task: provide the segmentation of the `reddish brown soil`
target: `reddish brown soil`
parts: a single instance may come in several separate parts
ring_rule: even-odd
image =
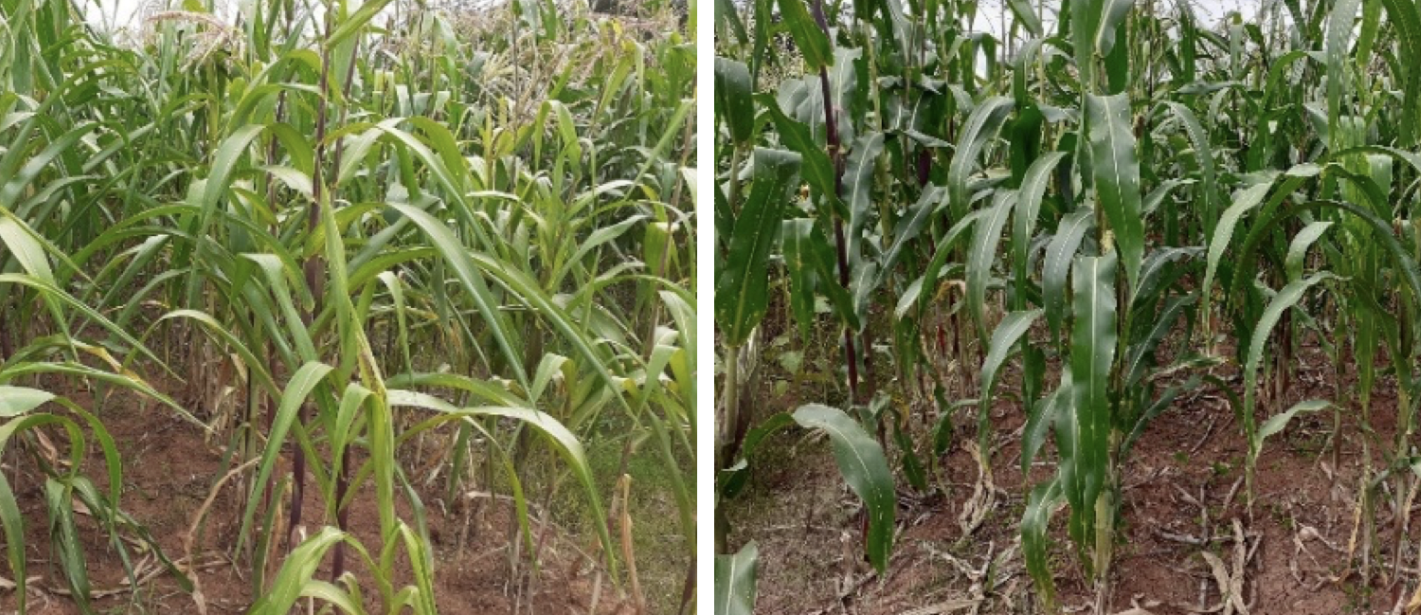
[[[599,566],[589,560],[589,547],[534,519],[534,539],[547,527],[531,603],[511,577],[508,553],[508,506],[502,501],[486,508],[483,527],[472,527],[462,553],[456,545],[466,515],[438,505],[439,493],[422,493],[434,553],[436,598],[441,613],[588,613],[595,592],[599,594],[597,613],[628,612],[616,589],[604,581],[597,592]],[[121,395],[108,403],[101,417],[115,439],[124,462],[122,509],[147,528],[172,560],[184,558],[184,541],[195,515],[219,478],[229,471],[217,444],[205,441],[201,429],[152,404],[144,411],[133,399]],[[233,559],[244,499],[235,480],[224,485],[207,516],[202,545],[192,548],[200,567],[195,573],[209,614],[244,613],[252,602],[251,567],[245,556]],[[160,573],[132,588],[127,581],[121,559],[93,518],[77,515],[87,568],[96,599],[96,611],[108,613],[198,613],[194,597],[181,590],[172,576]],[[13,484],[26,523],[30,614],[78,614],[50,545],[42,484],[23,458],[6,454],[6,474],[20,468]],[[351,532],[378,558],[378,515],[372,488],[367,487],[355,500],[350,513]],[[314,533],[324,524],[321,501],[309,479],[305,499],[305,528]],[[373,605],[374,586],[355,552],[347,550],[346,560],[359,579],[369,607]],[[84,470],[102,490],[107,488],[97,449],[91,451]],[[407,559],[400,553],[396,589],[411,582]],[[16,608],[13,590],[0,595],[0,613]],[[411,507],[402,497],[397,508],[401,519],[414,526]],[[140,569],[152,570],[145,556],[130,545],[129,552]],[[316,578],[329,579],[331,562],[328,555]],[[76,393],[69,397],[87,408],[87,394]],[[64,440],[50,433],[62,451]],[[57,406],[44,410],[64,413]]]
[[[1258,464],[1257,499],[1250,518],[1241,483],[1247,444],[1225,396],[1206,384],[1194,396],[1184,396],[1151,424],[1135,448],[1122,481],[1126,485],[1108,614],[1130,610],[1134,603],[1158,615],[1215,609],[1221,595],[1199,546],[1177,539],[1204,535],[1200,509],[1181,494],[1205,498],[1211,552],[1232,567],[1234,520],[1261,546],[1246,565],[1243,591],[1252,615],[1331,615],[1345,613],[1388,613],[1415,590],[1415,526],[1407,537],[1406,565],[1399,580],[1392,576],[1395,524],[1388,495],[1378,502],[1371,580],[1349,573],[1347,550],[1353,531],[1364,439],[1356,400],[1345,399],[1340,469],[1329,479],[1333,453],[1323,445],[1334,426],[1331,411],[1297,417],[1284,432],[1267,440]],[[858,613],[864,615],[963,613],[1042,613],[1036,591],[1021,562],[1016,531],[1028,486],[1020,470],[1020,428],[1025,420],[1017,402],[1007,399],[994,407],[995,450],[991,460],[997,492],[997,502],[981,527],[965,539],[957,519],[977,480],[977,465],[959,445],[940,461],[945,494],[925,498],[913,492],[898,471],[900,502],[895,548],[886,576],[878,578],[862,560],[857,500],[845,489],[824,440],[803,434],[778,437],[757,460],[751,489],[726,505],[733,529],[729,543],[735,547],[756,540],[760,552],[758,612],[781,614]],[[1094,594],[1065,531],[1066,509],[1056,513],[1049,534],[1059,602],[1067,612],[1091,612]],[[1302,352],[1302,367],[1284,399],[1266,405],[1258,419],[1305,399],[1334,399],[1331,362],[1313,347]],[[1394,378],[1379,379],[1370,410],[1372,468],[1382,466],[1381,449],[1393,450],[1397,404]],[[1047,443],[1031,472],[1032,484],[1047,481],[1055,471],[1054,444]],[[761,396],[762,411],[791,409],[800,402],[794,392],[777,399],[768,391]],[[973,438],[974,416],[957,415],[957,444]],[[1020,373],[1011,361],[1001,390],[1019,391]],[[1235,368],[1222,365],[1214,371],[1241,391]],[[990,590],[982,591],[982,571],[995,559]],[[848,575],[855,590],[841,602],[840,583]],[[936,416],[936,411],[915,407],[914,411]]]

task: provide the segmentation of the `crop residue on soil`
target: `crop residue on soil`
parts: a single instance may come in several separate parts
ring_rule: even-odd
[[[1384,464],[1380,450],[1393,446],[1396,417],[1395,381],[1385,377],[1372,398],[1371,434],[1363,435],[1356,411],[1342,413],[1340,462],[1333,468],[1331,410],[1300,417],[1265,446],[1258,465],[1258,498],[1250,519],[1242,482],[1246,442],[1225,397],[1207,386],[1185,396],[1152,423],[1135,448],[1122,481],[1124,491],[1108,613],[1166,614],[1246,612],[1256,615],[1321,615],[1404,612],[1418,572],[1403,566],[1400,579],[1393,576],[1395,518],[1385,495],[1378,502],[1369,580],[1358,575],[1364,531],[1354,538],[1364,438],[1368,439],[1374,475]],[[915,492],[900,478],[897,544],[886,575],[881,578],[863,561],[858,500],[843,486],[825,441],[801,435],[778,437],[755,466],[751,490],[727,503],[734,545],[756,540],[760,552],[757,612],[790,614],[931,615],[954,613],[1042,613],[1036,590],[1023,566],[1017,534],[1028,486],[1020,471],[1020,433],[1024,418],[1014,402],[1002,402],[992,409],[996,446],[991,457],[994,503],[981,526],[964,538],[960,516],[979,479],[976,461],[959,445],[940,461],[943,491],[927,497]],[[1058,600],[1066,612],[1092,612],[1095,592],[1065,536],[1066,510],[1060,510],[1048,532]],[[1286,407],[1305,399],[1332,399],[1334,391],[1317,372],[1332,369],[1325,355],[1312,346],[1302,352],[1298,381],[1273,407]],[[793,409],[787,399],[766,391],[760,396],[762,411]],[[1033,485],[1050,478],[1054,464],[1039,457],[1029,477]],[[1004,375],[1004,388],[1018,387],[1020,372],[1014,365]],[[1242,591],[1235,605],[1223,596],[1234,587]],[[1243,386],[1226,368],[1218,373],[1236,387]]]
[[[230,470],[217,446],[208,442],[199,428],[150,404],[146,410],[128,394],[119,394],[107,403],[102,415],[123,459],[122,509],[150,531],[167,556],[197,576],[208,613],[241,613],[251,605],[252,581],[244,572],[250,565],[232,562],[244,499],[236,480],[228,481],[214,499],[200,534],[202,543],[193,547],[195,571],[184,558],[184,542],[195,516],[219,479]],[[534,515],[530,521],[536,542],[543,544],[538,571],[524,565],[516,581],[509,567],[509,504],[500,499],[480,516],[445,506],[436,490],[421,494],[434,550],[436,600],[442,613],[588,612],[595,600],[597,613],[621,613],[625,603],[588,555],[590,548]],[[99,525],[83,511],[77,511],[79,533],[98,612],[197,613],[195,598],[181,588],[136,541],[127,544],[140,583],[130,586],[120,557]],[[41,483],[32,472],[23,472],[12,482],[26,524],[30,614],[79,614],[51,549]],[[379,545],[378,511],[368,481],[350,508],[351,532],[365,545]],[[358,555],[348,551],[347,562],[371,607],[377,593]],[[323,504],[310,488],[305,495],[305,526],[310,533],[321,527]],[[106,488],[98,455],[91,455],[84,470],[102,489]],[[411,582],[407,557],[398,557],[396,588]],[[13,589],[0,594],[0,611],[16,608]],[[397,506],[401,519],[414,519],[409,503],[401,498]],[[326,557],[315,578],[330,580],[330,556]],[[84,405],[89,395],[78,391],[69,397]],[[466,518],[484,519],[465,533]],[[530,579],[534,591],[520,590]],[[462,551],[458,545],[461,533],[466,537]]]

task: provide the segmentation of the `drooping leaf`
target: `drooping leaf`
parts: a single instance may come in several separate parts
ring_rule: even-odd
[[[867,546],[870,562],[881,574],[885,571],[892,547],[896,510],[896,497],[893,476],[885,454],[877,442],[865,432],[861,426],[841,410],[817,404],[802,405],[792,416],[802,427],[821,430],[830,436],[837,464],[847,483],[863,502],[868,513],[869,523]]]
[[[1059,339],[1066,314],[1066,282],[1077,251],[1087,232],[1093,226],[1095,215],[1094,210],[1083,207],[1072,212],[1063,218],[1058,226],[1056,234],[1048,245],[1043,264],[1043,304],[1049,327],[1054,338]]]
[[[996,137],[1015,103],[1010,97],[998,96],[984,101],[975,107],[965,122],[948,170],[948,202],[954,220],[959,220],[967,215],[971,196],[968,189],[968,177],[979,165],[978,158],[989,141]]]
[[[1027,311],[1009,312],[1002,320],[993,333],[987,354],[982,365],[979,386],[980,393],[979,406],[979,436],[982,440],[981,445],[982,450],[990,450],[987,439],[990,435],[989,425],[990,407],[995,400],[994,393],[998,371],[1018,342],[1041,315],[1041,309]]]
[[[1307,400],[1295,404],[1287,410],[1271,417],[1260,426],[1258,433],[1259,449],[1267,438],[1281,432],[1293,418],[1299,414],[1319,411],[1331,407],[1335,407],[1333,403],[1326,400]]]
[[[1244,394],[1242,415],[1245,432],[1249,442],[1249,450],[1247,474],[1249,506],[1253,501],[1253,482],[1254,466],[1261,448],[1262,440],[1261,432],[1255,428],[1255,412],[1258,368],[1262,361],[1266,344],[1283,313],[1296,305],[1310,288],[1323,281],[1335,278],[1332,273],[1321,272],[1289,283],[1274,296],[1260,317],[1250,339],[1243,368],[1244,382]]]
[[[1016,193],[1012,191],[1000,191],[994,194],[994,203],[975,227],[975,231],[969,251],[966,267],[966,295],[967,305],[980,338],[985,341],[987,337],[987,325],[985,321],[986,293],[992,266],[996,259],[997,249],[1005,226],[1016,201]]]
[[[1294,281],[1301,278],[1308,249],[1333,225],[1333,221],[1314,221],[1305,227],[1291,240],[1285,260],[1285,269],[1288,281]]]
[[[1202,286],[1200,313],[1206,317],[1209,313],[1213,279],[1228,246],[1233,240],[1234,229],[1242,217],[1262,203],[1269,190],[1272,186],[1272,182],[1262,182],[1239,192],[1233,203],[1223,214],[1219,221],[1209,247],[1206,264],[1206,270]]]

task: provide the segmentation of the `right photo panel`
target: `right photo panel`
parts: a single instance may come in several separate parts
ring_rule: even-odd
[[[715,612],[890,615],[1086,613],[1101,615],[1415,613],[1421,610],[1415,513],[1421,470],[1416,434],[1421,391],[1421,199],[1421,10],[1415,0],[1268,1],[1028,0],[718,0],[714,5],[714,161],[715,263]]]

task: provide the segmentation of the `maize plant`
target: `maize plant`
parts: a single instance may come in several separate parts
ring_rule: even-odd
[[[1254,478],[1264,442],[1304,412],[1356,413],[1371,425],[1373,392],[1383,372],[1396,378],[1395,443],[1362,433],[1360,533],[1373,536],[1376,497],[1412,501],[1414,449],[1421,224],[1415,216],[1421,165],[1421,9],[1411,0],[1267,3],[1250,19],[1232,12],[1216,27],[1205,26],[1187,3],[1007,0],[988,26],[978,2],[757,0],[716,4],[716,320],[725,395],[719,400],[718,507],[733,507],[767,434],[795,422],[755,403],[757,384],[744,373],[766,341],[755,338],[765,319],[785,323],[802,348],[833,348],[826,378],[839,384],[821,404],[840,407],[833,453],[866,512],[862,548],[881,576],[893,543],[894,473],[913,491],[959,499],[961,538],[968,541],[999,502],[990,477],[1010,470],[1026,476],[1018,535],[1022,557],[1045,609],[1056,609],[1053,532],[1068,537],[1099,612],[1107,613],[1122,511],[1122,474],[1153,419],[1206,388],[1232,400],[1226,420],[1246,442],[1246,501],[1249,518],[1259,497]],[[732,614],[750,607],[766,547],[733,545],[725,512],[718,512],[717,609]],[[1279,407],[1297,372],[1297,350],[1310,339],[1333,358],[1332,396]],[[958,447],[978,462],[979,486],[968,496],[943,485],[941,460]],[[1395,521],[1394,567],[1415,558],[1403,515]],[[1026,419],[1015,435],[993,419],[1004,406]],[[992,453],[1019,436],[1021,458],[1006,460]],[[843,451],[853,450],[876,471],[853,471]],[[1030,471],[1043,463],[1054,468],[1048,480]],[[1344,434],[1333,431],[1333,467]],[[1366,554],[1356,564],[1367,579]]]
[[[91,513],[135,586],[134,546],[154,554],[205,613],[198,569],[175,564],[124,505],[124,466],[103,408],[121,391],[189,424],[222,446],[239,494],[233,541],[219,546],[249,584],[248,612],[279,614],[312,600],[346,613],[461,612],[469,607],[435,594],[442,556],[428,529],[432,512],[491,489],[509,502],[508,565],[517,576],[537,575],[543,551],[529,508],[570,501],[592,565],[630,603],[664,612],[693,609],[695,419],[694,175],[694,42],[670,3],[649,4],[630,22],[539,2],[514,2],[479,13],[385,0],[243,3],[222,14],[200,1],[158,8],[125,33],[84,24],[85,5],[64,0],[5,0],[0,6],[0,425],[7,475],[40,480],[58,567],[80,612],[96,612],[74,510]],[[649,488],[619,480],[641,458],[657,466],[676,570],[657,576],[650,608],[631,560],[638,547],[668,540],[632,531],[630,493]],[[24,497],[0,476],[0,514],[18,611],[27,610],[25,526],[37,523]],[[351,519],[354,501],[373,499],[378,519]],[[615,474],[593,460],[595,449],[621,456]],[[378,527],[375,542],[355,538],[354,526]],[[205,477],[219,491],[228,478]]]

